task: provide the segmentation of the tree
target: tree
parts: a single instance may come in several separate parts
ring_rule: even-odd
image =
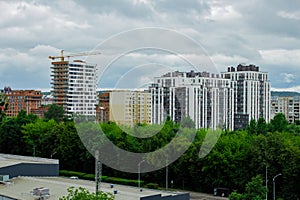
[[[216,144],[212,150],[207,156],[202,159],[203,166],[201,171],[198,173],[203,173],[204,179],[203,184],[210,187],[210,189],[217,187],[234,188],[241,192],[244,189],[245,181],[250,179],[253,176],[250,171],[248,165],[248,158],[251,153],[249,149],[252,139],[256,135],[249,134],[245,131],[238,131],[230,135],[230,133],[226,135],[221,134],[221,136]]]
[[[194,121],[189,117],[191,116],[186,116],[188,117],[184,117],[181,121],[180,124],[181,122],[181,127],[186,128],[195,128],[195,124]]]
[[[292,123],[294,124],[289,124],[286,129],[286,132],[296,135],[300,136],[300,126],[298,125],[295,124],[297,123]]]
[[[273,175],[280,173],[282,173],[282,175],[276,184],[278,189],[277,190],[278,196],[284,196],[284,200],[285,199],[293,200],[300,196],[300,192],[298,188],[300,187],[300,168],[299,170],[300,162],[300,138],[299,136],[284,132],[283,133],[276,132],[272,133],[268,133],[265,135],[260,135],[255,138],[255,141],[252,142],[250,147],[251,155],[248,166],[249,170],[263,175],[265,172],[265,168],[268,164],[268,174]],[[272,181],[268,181],[268,188],[272,188]]]
[[[8,106],[8,98],[0,93],[0,122],[1,122],[5,115],[5,111],[7,110]]]
[[[258,176],[253,177],[250,183],[249,181],[246,186],[245,193],[243,194],[237,193],[235,190],[234,192],[230,194],[229,199],[232,200],[261,200],[265,199],[265,195],[267,190],[265,186],[263,186],[263,180],[261,176],[260,175],[256,175]]]
[[[265,186],[263,184],[263,180],[261,176],[260,175],[256,175],[258,176],[252,178],[251,182],[248,182],[246,186],[246,190],[244,196],[245,200],[261,200],[265,199],[266,192],[267,190]]]
[[[267,124],[264,118],[262,117],[260,117],[257,123],[257,133],[260,134],[266,134],[268,130]]]
[[[56,126],[60,126],[54,120],[50,120],[47,122],[43,121],[40,119],[34,123],[30,123],[25,125],[22,130],[23,135],[27,148],[26,150],[29,155],[32,155],[33,152],[35,156],[44,157],[50,157],[52,153],[56,151],[57,146],[59,145],[58,140],[58,134],[55,134]]]
[[[64,111],[63,107],[56,104],[51,104],[48,110],[48,111],[45,112],[44,117],[47,120],[53,119],[57,122],[59,122],[63,121],[64,115]]]
[[[4,119],[1,124],[0,129],[0,152],[5,153],[15,154],[19,154],[23,155],[26,151],[24,137],[23,139],[22,126],[23,126],[29,123],[36,121],[37,117],[37,116],[31,114],[29,115],[26,114],[26,111],[22,110],[22,112],[21,110],[16,118],[4,118]]]
[[[256,136],[257,132],[257,124],[255,120],[256,119],[251,119],[246,129],[247,129],[248,133],[251,134],[255,134]]]
[[[286,129],[288,125],[288,121],[286,119],[284,114],[280,113],[278,113],[270,122],[269,126],[269,130],[272,132],[279,131],[277,132],[282,132]]]
[[[96,194],[94,193],[90,193],[87,189],[80,187],[75,189],[74,187],[70,187],[68,190],[68,195],[62,197],[58,199],[61,200],[98,200],[113,200],[115,199],[113,195],[113,194],[100,191]]]
[[[235,191],[231,193],[229,197],[230,200],[243,200],[244,196],[244,195],[239,193]]]

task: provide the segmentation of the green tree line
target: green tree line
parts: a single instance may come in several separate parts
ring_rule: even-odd
[[[185,153],[176,161],[169,165],[169,187],[212,193],[215,187],[227,188],[240,194],[247,194],[247,185],[255,176],[265,177],[266,165],[268,169],[268,187],[269,197],[272,197],[272,177],[279,173],[283,174],[276,179],[276,196],[286,199],[295,199],[300,198],[300,127],[295,124],[288,124],[283,114],[279,114],[267,124],[262,118],[257,121],[251,120],[246,130],[233,131],[223,130],[218,141],[209,154],[203,158],[199,158],[199,150],[208,131],[207,129],[200,129],[196,131],[196,135],[193,142]],[[18,116],[13,118],[3,117],[0,127],[0,152],[4,153],[60,159],[60,169],[79,171],[87,173],[94,173],[95,162],[93,157],[85,148],[78,135],[73,121],[64,119],[59,112],[54,112],[48,112],[45,119],[40,119],[33,115],[27,115],[25,111],[21,111]],[[125,131],[139,131],[141,135],[157,130],[158,125],[138,125],[132,128],[126,127],[121,129],[117,124],[112,122],[100,124],[101,128],[108,138],[117,146],[131,152],[149,152],[163,147],[171,141],[179,130],[180,125],[168,119],[158,133],[149,138],[140,138],[132,136]],[[154,172],[140,174],[144,183],[157,183],[163,188],[165,184],[165,168]],[[133,179],[137,179],[137,174],[125,173],[103,166],[103,175],[107,176]],[[187,128],[192,127],[192,123],[188,118],[183,125]],[[140,130],[139,127],[148,127]],[[88,128],[92,130],[93,126]]]

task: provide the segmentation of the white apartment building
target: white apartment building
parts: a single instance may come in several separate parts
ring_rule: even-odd
[[[234,123],[235,121],[234,129],[240,129],[245,128],[251,119],[258,120],[261,116],[268,122],[270,119],[270,82],[268,78],[268,73],[259,71],[259,67],[254,65],[246,65],[238,64],[237,68],[229,67],[227,72],[221,72],[222,78],[229,79],[231,80],[231,86],[234,90]]]
[[[53,102],[59,105],[63,106],[68,116],[70,116],[73,114],[88,116],[96,116],[97,93],[96,91],[98,80],[97,82],[98,72],[96,64],[88,64],[84,61],[80,60],[68,61],[60,60],[62,61],[52,62],[52,74],[51,72],[52,80],[52,88]]]
[[[69,63],[69,80],[67,98],[67,111],[68,115],[75,113],[79,115],[88,116],[96,116],[96,106],[98,102],[97,99],[97,90],[96,92],[98,81],[98,73],[96,65],[88,64],[86,62],[79,60],[74,61]]]
[[[189,116],[195,123],[196,128],[224,128],[232,130],[234,128],[233,124],[234,118],[233,114],[234,108],[234,91],[231,87],[231,80],[229,79],[222,78],[217,74],[210,74],[206,72],[177,72],[168,73],[160,77],[155,77],[154,82],[149,88],[152,98],[152,114],[151,123],[156,124],[162,124],[168,116],[175,122],[180,122],[185,117]]]
[[[151,94],[147,91],[141,91],[121,90],[114,90],[109,92],[109,120],[114,121],[118,124],[120,124],[132,126],[139,123],[150,124],[151,122]]]

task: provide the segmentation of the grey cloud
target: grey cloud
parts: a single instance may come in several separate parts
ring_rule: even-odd
[[[185,15],[194,11],[197,13],[206,13],[211,9],[206,1],[192,0],[184,0],[186,1],[178,0],[171,0],[173,1],[167,0],[156,0],[158,1],[153,1],[154,8],[158,11],[169,13],[174,13],[178,14],[178,17],[181,17]]]
[[[240,10],[243,15],[243,20],[245,27],[254,34],[270,34],[283,36],[298,37],[300,30],[299,24],[295,20],[291,20],[283,18],[278,16],[278,12],[284,10],[288,11],[292,11],[299,10],[300,6],[300,2],[296,0],[289,1],[289,4],[285,1],[276,0],[271,2],[267,0],[261,1],[250,1],[253,3],[244,3],[236,4],[238,10]]]
[[[278,78],[281,73],[294,74],[300,74],[298,61],[288,58],[294,55],[291,51],[286,51],[286,59],[281,59],[280,63],[273,62],[272,50],[299,50],[300,42],[300,27],[297,18],[300,8],[300,1],[292,0],[288,2],[279,0],[272,1],[264,0],[239,1],[231,0],[215,0],[211,1],[195,0],[181,1],[153,0],[136,1],[122,0],[104,1],[92,0],[88,1],[74,0],[59,1],[27,0],[22,1],[15,0],[11,1],[0,1],[1,8],[0,19],[0,84],[10,84],[15,87],[38,88],[48,88],[50,83],[50,62],[47,55],[56,55],[60,53],[60,48],[72,53],[91,50],[106,39],[115,34],[135,28],[152,27],[165,27],[183,32],[199,43],[218,66],[219,70],[229,65],[235,65],[241,62],[247,62],[259,65],[264,71],[269,71],[273,87],[286,87],[300,85],[296,77],[295,82],[285,83]],[[136,61],[128,59],[115,67],[113,74],[120,74],[123,68],[142,64],[143,60]],[[125,43],[138,44],[143,35],[127,38],[114,44],[114,49]],[[171,37],[168,42],[174,46],[187,47],[179,44],[179,40]],[[157,58],[148,57],[152,61],[163,62]],[[266,52],[270,50],[271,54],[261,56],[262,51]],[[39,76],[35,79],[30,79],[32,73]],[[192,52],[191,46],[185,50]],[[108,79],[107,86],[111,83]],[[100,47],[100,51],[106,51]]]
[[[287,83],[291,83],[294,82],[294,81],[296,77],[294,74],[285,73],[281,73],[283,74],[279,74],[283,77],[283,81]]]
[[[76,3],[81,6],[85,8],[88,12],[97,13],[97,14],[102,13],[117,13],[123,16],[125,16],[131,18],[147,18],[152,15],[151,9],[148,5],[142,2],[135,1],[129,0],[125,0],[121,1],[117,0],[111,0],[105,1],[93,0],[85,1],[79,0],[75,0]]]

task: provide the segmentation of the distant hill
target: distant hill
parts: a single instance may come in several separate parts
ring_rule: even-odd
[[[271,96],[300,96],[300,93],[296,92],[281,91],[271,91]]]

